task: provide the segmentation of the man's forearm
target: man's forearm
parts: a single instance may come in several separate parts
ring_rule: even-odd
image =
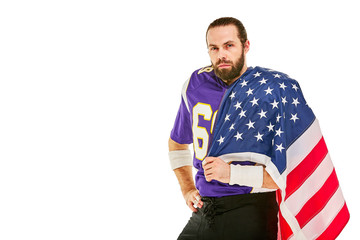
[[[215,180],[232,185],[236,184],[242,186],[248,186],[258,188],[278,189],[279,188],[265,169],[262,165],[249,166],[235,165],[229,164],[220,158],[216,157],[206,157],[203,162],[204,173],[207,181]]]
[[[194,183],[192,172],[192,166],[185,166],[173,170],[177,178],[180,185],[181,190],[183,195],[184,195],[191,190],[196,189]]]
[[[174,169],[174,172],[177,178],[181,188],[182,194],[184,195],[189,191],[195,189],[196,189],[194,183],[192,172],[192,166],[187,165],[189,166],[182,166]],[[169,139],[169,152],[176,151],[181,151],[188,150],[188,144],[180,144],[174,141],[170,138]]]

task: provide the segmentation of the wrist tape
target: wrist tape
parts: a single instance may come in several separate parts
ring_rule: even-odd
[[[192,166],[193,164],[192,156],[190,150],[177,150],[175,151],[170,151],[169,154],[169,158],[171,167],[173,170],[184,166]]]
[[[232,185],[237,184],[243,186],[247,186],[257,188],[261,188],[263,183],[263,167],[261,166],[249,166],[235,165],[231,164],[230,167],[231,170],[230,175],[230,180],[229,184]]]

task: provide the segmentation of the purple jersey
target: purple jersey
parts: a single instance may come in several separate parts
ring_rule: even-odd
[[[176,118],[175,123],[170,135],[171,139],[180,144],[189,144],[193,143],[194,152],[193,163],[194,167],[198,170],[195,177],[196,186],[201,196],[214,197],[219,197],[233,195],[251,193],[252,187],[225,184],[215,180],[207,182],[204,175],[204,171],[202,167],[202,162],[206,157],[213,138],[213,132],[217,114],[219,108],[223,97],[226,91],[229,87],[220,79],[215,74],[212,67],[205,67],[194,72],[188,81],[184,85],[182,92],[182,98],[180,107]],[[241,79],[249,74],[254,69],[250,67],[241,77]],[[254,164],[249,162],[243,162],[240,164]]]

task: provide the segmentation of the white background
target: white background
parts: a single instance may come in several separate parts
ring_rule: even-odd
[[[355,239],[360,222],[359,209],[359,117],[359,21],[357,1],[180,1],[15,1],[0,2],[0,239],[175,239],[185,225],[191,213],[184,202],[176,179],[170,168],[167,153],[167,142],[179,104],[182,84],[194,70],[209,64],[204,34],[209,23],[219,17],[232,16],[241,20],[247,28],[251,49],[248,55],[248,65],[268,67],[284,72],[299,81],[306,99],[318,117],[352,218],[338,239]]]

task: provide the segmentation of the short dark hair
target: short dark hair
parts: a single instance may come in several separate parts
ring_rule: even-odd
[[[247,37],[247,33],[245,28],[241,21],[238,20],[238,19],[231,17],[223,17],[213,21],[209,26],[206,32],[206,38],[209,30],[209,29],[221,26],[224,26],[233,25],[237,28],[238,32],[238,36],[243,46],[244,46],[246,41],[248,40]]]

